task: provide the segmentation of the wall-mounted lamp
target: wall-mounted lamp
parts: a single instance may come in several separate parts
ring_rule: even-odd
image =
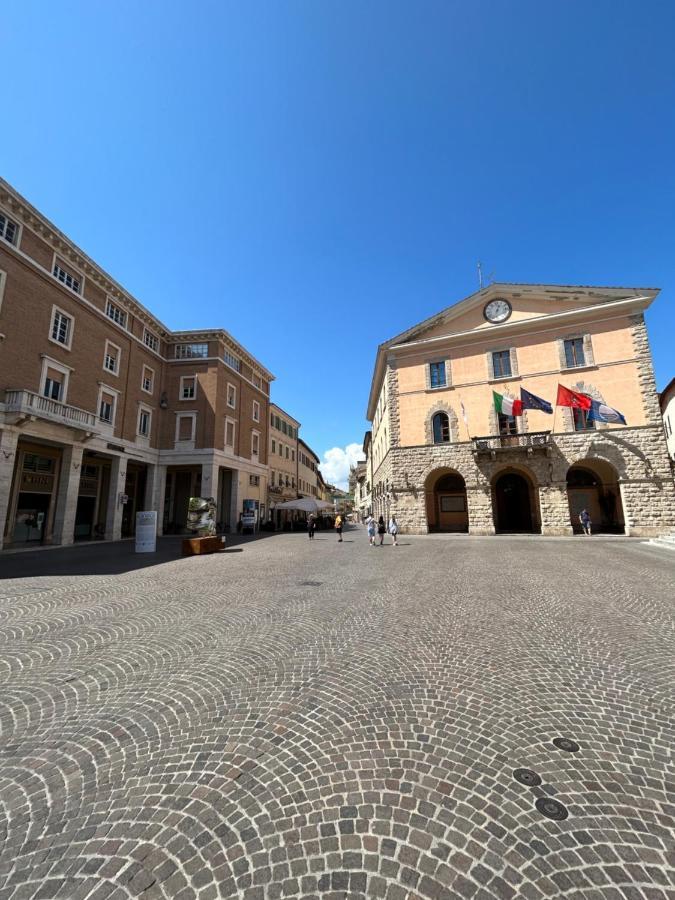
[[[159,406],[163,409],[167,409],[169,404],[168,403],[168,397],[166,391],[161,394]]]

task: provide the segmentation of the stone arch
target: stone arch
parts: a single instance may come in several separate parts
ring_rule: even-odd
[[[443,401],[437,401],[428,412],[425,423],[425,440],[427,444],[434,445],[433,425],[433,419],[436,414],[440,412],[447,414],[449,423],[450,440],[449,443],[456,443],[459,439],[458,419],[453,407]]]
[[[525,466],[517,465],[509,465],[500,468],[493,475],[491,483],[494,525],[497,533],[541,533],[541,517],[539,499],[539,485],[535,474]]]
[[[427,476],[424,483],[427,521],[429,531],[455,532],[464,533],[468,532],[469,524],[466,484],[464,477],[455,469],[448,467],[440,467],[431,471]]]
[[[570,522],[575,533],[581,533],[582,529],[579,517],[582,509],[586,509],[591,517],[593,531],[608,533],[625,533],[625,520],[619,484],[619,476],[614,466],[605,460],[597,457],[587,457],[576,462],[569,467],[566,474],[567,492],[570,514]]]

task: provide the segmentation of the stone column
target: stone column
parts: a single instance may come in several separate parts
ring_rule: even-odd
[[[12,481],[14,470],[18,456],[17,449],[19,433],[5,429],[0,432],[0,549],[2,548],[10,503]]]
[[[239,471],[232,469],[231,474],[230,506],[229,515],[230,533],[237,533],[237,524],[239,520],[240,506],[239,477]]]
[[[213,497],[218,507],[219,501],[219,485],[220,467],[218,463],[213,461],[202,464],[201,485],[202,496],[206,498]]]
[[[82,445],[70,445],[63,448],[59,477],[59,481],[55,499],[55,510],[53,526],[53,544],[68,545],[74,543],[74,529],[81,473],[83,450]]]
[[[631,499],[625,483],[623,482],[619,482],[619,488],[620,498],[623,510],[624,520],[624,529],[626,536],[631,536],[633,529],[632,523],[633,513]]]
[[[146,483],[146,487],[144,501],[144,510],[157,511],[157,535],[163,534],[163,521],[166,481],[167,465],[148,465]]]
[[[125,490],[127,460],[123,457],[117,456],[112,458],[108,501],[106,517],[105,540],[120,540],[123,512],[123,506],[118,498]]]
[[[469,534],[478,535],[495,535],[495,528],[493,514],[491,489],[490,484],[467,486],[467,505],[469,521]]]
[[[568,536],[573,534],[573,529],[570,520],[570,513],[567,492],[567,486],[566,482],[553,482],[539,486],[539,497],[541,516],[541,535],[558,536]]]

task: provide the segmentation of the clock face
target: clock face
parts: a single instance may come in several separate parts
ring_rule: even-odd
[[[484,317],[489,321],[493,323],[501,323],[507,320],[511,314],[512,308],[509,302],[504,299],[496,299],[489,302],[484,308]]]

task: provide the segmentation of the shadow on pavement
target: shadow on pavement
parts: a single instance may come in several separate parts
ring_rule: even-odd
[[[164,536],[157,539],[157,550],[153,553],[135,553],[134,540],[129,540],[44,549],[29,550],[15,553],[11,552],[0,554],[0,579],[14,579],[30,577],[122,574],[151,567],[175,560],[187,560],[195,557],[181,557],[182,536]],[[246,544],[274,537],[275,533],[265,533],[247,536],[237,535],[226,535],[226,548],[217,555],[243,552]]]

